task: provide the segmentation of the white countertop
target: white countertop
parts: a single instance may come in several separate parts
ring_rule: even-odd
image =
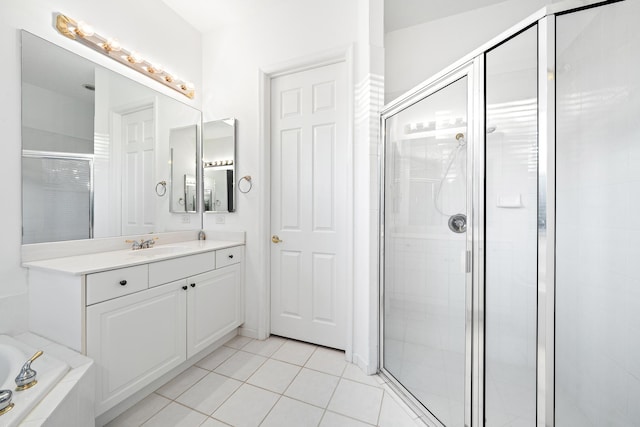
[[[23,263],[23,267],[76,275],[80,275],[115,269],[154,262],[184,256],[242,245],[244,244],[236,241],[205,240],[201,241],[195,240],[155,246],[149,249],[133,250],[129,249],[81,255],[27,262]]]

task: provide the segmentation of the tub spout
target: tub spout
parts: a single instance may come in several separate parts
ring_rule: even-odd
[[[19,374],[15,379],[16,385],[16,390],[19,391],[25,390],[32,387],[37,384],[36,378],[37,372],[31,368],[31,363],[43,354],[43,351],[40,350],[33,355],[23,366]]]

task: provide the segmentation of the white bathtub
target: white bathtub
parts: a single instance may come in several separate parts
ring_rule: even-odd
[[[0,417],[0,427],[8,427],[17,426],[29,413],[47,394],[69,370],[69,365],[45,353],[33,362],[31,366],[37,373],[37,384],[29,389],[21,391],[15,391],[15,378],[18,374],[22,366],[38,349],[32,348],[14,338],[4,335],[0,335],[0,389],[7,389],[12,390],[13,394],[12,402],[15,404],[14,408]]]

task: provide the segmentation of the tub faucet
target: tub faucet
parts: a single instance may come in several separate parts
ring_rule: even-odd
[[[12,391],[7,389],[8,390],[0,390],[0,415],[2,415],[7,412],[11,410],[15,405],[11,402],[12,398]]]
[[[40,350],[33,355],[30,359],[26,361],[17,377],[15,379],[16,386],[16,390],[19,391],[25,390],[32,387],[37,384],[36,378],[37,372],[31,368],[31,363],[43,354],[43,351]]]

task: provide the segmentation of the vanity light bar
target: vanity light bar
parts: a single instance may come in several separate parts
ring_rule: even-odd
[[[204,162],[204,167],[211,167],[222,166],[233,165],[233,160],[220,160],[218,161],[208,161],[210,162],[204,161],[203,164]]]
[[[195,96],[194,85],[173,75],[158,64],[153,64],[146,60],[138,53],[132,50],[130,51],[122,47],[119,42],[115,39],[105,37],[94,32],[92,27],[83,22],[79,22],[63,14],[56,14],[56,27],[59,32],[69,38],[78,41],[143,74],[163,84],[168,87],[181,93],[191,99]]]

